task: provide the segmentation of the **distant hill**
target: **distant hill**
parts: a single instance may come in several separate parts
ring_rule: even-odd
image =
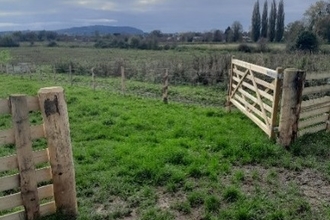
[[[93,26],[73,27],[72,28],[56,30],[56,32],[60,34],[75,35],[91,36],[96,34],[94,33],[98,32],[100,35],[113,34],[118,33],[123,34],[127,34],[142,35],[144,32],[141,30],[133,27],[125,26],[109,26],[97,25],[93,25]]]

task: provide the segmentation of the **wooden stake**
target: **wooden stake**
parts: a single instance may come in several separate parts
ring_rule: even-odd
[[[71,87],[73,85],[73,81],[72,70],[72,66],[70,63],[69,67],[69,71],[70,83]]]
[[[95,87],[95,79],[94,66],[91,70],[92,76],[92,87],[95,92],[96,85]]]
[[[53,79],[56,84],[56,66],[54,64],[53,69],[54,78]]]
[[[163,93],[163,102],[166,104],[168,104],[168,93],[169,81],[169,77],[168,70],[166,67],[164,77]]]
[[[298,124],[302,98],[302,94],[305,78],[305,72],[294,69],[285,69],[283,79],[283,85],[281,105],[280,114],[279,133],[279,137],[278,142],[281,146],[287,147],[297,138],[298,130]]]
[[[75,178],[70,134],[69,123],[69,119],[67,111],[67,105],[65,101],[63,88],[58,87],[41,88],[38,93],[39,98],[39,102],[44,123],[45,135],[47,139],[50,159],[50,164],[52,169],[54,190],[54,196],[57,210],[67,215],[73,216],[77,216],[77,208]]]
[[[121,71],[121,85],[122,93],[125,93],[126,89],[125,80],[125,71],[123,66],[120,67]]]
[[[25,209],[26,215],[26,219],[31,220],[37,219],[40,215],[39,204],[39,200],[37,188],[37,181],[34,161],[33,160],[33,156],[31,136],[29,119],[28,114],[29,114],[27,102],[27,99],[25,95],[10,95],[11,110],[13,123],[13,127],[15,135],[15,140],[17,155],[17,159],[20,175],[20,180],[21,194],[23,205]]]

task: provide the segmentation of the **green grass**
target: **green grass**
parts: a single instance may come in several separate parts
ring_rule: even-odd
[[[317,187],[329,187],[327,178],[330,174],[330,167],[328,150],[329,136],[322,133],[300,139],[288,152],[267,139],[266,135],[246,117],[237,111],[226,113],[217,99],[206,97],[210,88],[181,86],[172,88],[177,92],[177,97],[197,93],[215,104],[199,105],[198,101],[191,104],[171,101],[168,105],[163,104],[160,99],[148,98],[131,93],[123,95],[117,92],[101,89],[94,91],[85,87],[72,87],[64,84],[68,106],[75,167],[77,195],[79,211],[78,219],[256,219],[329,219],[328,192],[320,193],[312,184],[319,180]],[[4,98],[13,93],[24,93],[35,96],[39,88],[52,85],[51,81],[35,81],[7,75],[0,75],[0,97]],[[0,117],[0,130],[10,127],[10,117]],[[319,197],[321,201],[315,201],[312,196],[304,194],[306,187]],[[42,219],[65,219],[59,214]],[[40,119],[34,115],[31,120],[37,123]],[[2,150],[2,156],[13,152]],[[220,96],[224,97],[223,92],[215,90]],[[148,85],[136,83],[136,87]],[[38,146],[45,143],[41,141]]]

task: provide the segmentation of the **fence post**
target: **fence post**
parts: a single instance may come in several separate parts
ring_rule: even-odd
[[[14,132],[18,166],[19,167],[20,179],[21,194],[22,200],[26,215],[26,220],[33,220],[39,218],[40,214],[39,199],[37,185],[37,181],[34,162],[33,159],[33,154],[31,136],[29,119],[28,115],[29,115],[26,96],[24,95],[10,95],[10,101]]]
[[[169,77],[168,70],[166,67],[164,77],[163,93],[163,102],[166,104],[168,104],[168,93],[169,81]]]
[[[92,87],[95,92],[95,77],[94,68],[93,66],[91,70],[92,76]]]
[[[232,56],[230,63],[230,69],[228,71],[228,78],[229,76],[228,85],[228,92],[226,104],[226,108],[227,112],[231,112],[231,104],[230,99],[232,91],[232,83],[233,71],[233,67],[232,60],[236,57]]]
[[[70,64],[69,67],[69,71],[70,83],[71,87],[73,84],[72,71],[72,64]]]
[[[292,68],[284,70],[282,96],[280,113],[279,132],[279,136],[278,143],[283,146],[287,147],[297,138],[298,130],[298,124],[301,106],[302,97],[302,93],[305,79],[305,72]]]
[[[122,93],[125,93],[126,88],[125,83],[125,71],[123,66],[121,64],[120,70],[121,68],[121,85]]]
[[[283,75],[283,69],[282,67],[278,67],[276,70],[278,76],[277,77],[274,81],[275,88],[274,91],[273,98],[273,102],[271,116],[271,124],[272,126],[271,131],[270,138],[273,139],[276,137],[275,132],[275,128],[278,129],[278,121],[279,103],[281,94],[281,90]]]
[[[40,89],[38,93],[39,98],[39,102],[44,124],[45,135],[47,139],[50,161],[53,177],[54,197],[57,209],[64,214],[71,216],[77,216],[77,208],[75,176],[71,143],[67,105],[65,101],[63,87],[49,87]]]
[[[56,84],[56,65],[54,65],[53,68],[54,79],[53,79]]]

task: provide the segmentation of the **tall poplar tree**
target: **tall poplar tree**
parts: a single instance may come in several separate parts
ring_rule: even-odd
[[[267,38],[268,26],[268,4],[267,0],[265,0],[263,10],[261,24],[261,37],[263,38]]]
[[[259,0],[255,3],[252,15],[252,24],[251,37],[254,42],[258,41],[260,37],[261,22],[260,13],[259,4]]]
[[[273,0],[271,6],[270,14],[269,18],[269,22],[268,27],[269,25],[268,36],[269,42],[273,42],[275,39],[276,27],[276,23],[277,13],[276,4],[275,0]]]
[[[276,42],[280,42],[282,40],[284,33],[285,24],[284,23],[285,16],[284,9],[284,5],[283,0],[281,0],[279,3],[277,15],[276,26],[276,34],[275,38]]]

